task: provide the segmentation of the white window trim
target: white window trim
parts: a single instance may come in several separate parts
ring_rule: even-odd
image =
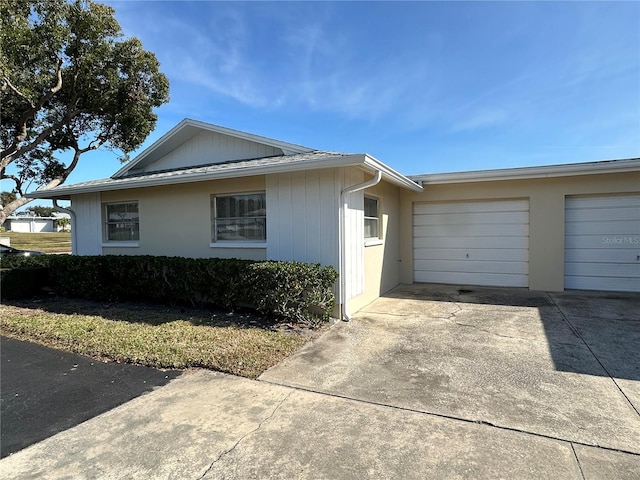
[[[262,249],[267,248],[267,242],[254,242],[248,241],[244,242],[228,241],[220,241],[218,242],[211,242],[209,246],[212,248],[239,248],[252,249],[250,248]]]
[[[377,217],[369,217],[363,214],[364,220],[368,219],[376,218],[378,226],[378,235],[375,237],[365,237],[364,240],[365,246],[371,246],[383,244],[384,240],[382,236],[381,237],[382,229],[381,201],[380,197],[372,195],[364,195],[364,198],[369,198],[375,200],[377,205]]]
[[[267,246],[266,238],[264,241],[250,240],[243,241],[231,240],[219,240],[210,242],[210,247],[215,248],[266,248]],[[236,195],[251,195],[264,194],[266,203],[266,190],[259,190],[261,191],[241,192],[236,192],[213,194],[210,195],[210,199],[215,199],[219,197],[228,197]],[[210,204],[210,208],[212,212],[211,221],[212,235],[214,226],[213,223],[216,218],[215,213],[215,206]],[[265,221],[267,215],[265,211]]]
[[[117,248],[134,247],[139,247],[141,242],[137,241],[103,241],[101,245],[103,247],[113,247]]]
[[[139,247],[140,243],[140,240],[109,240],[107,237],[108,233],[107,220],[107,209],[108,205],[112,205],[134,203],[138,206],[138,215],[139,215],[139,200],[125,200],[123,201],[114,201],[102,203],[102,213],[103,217],[102,222],[102,247]],[[140,222],[138,217],[138,235],[140,235]]]
[[[373,238],[365,239],[364,247],[368,247],[382,245],[384,244],[384,240],[380,238],[376,238],[372,237]]]

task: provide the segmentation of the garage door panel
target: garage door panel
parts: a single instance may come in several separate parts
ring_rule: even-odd
[[[636,248],[631,248],[632,246],[628,244],[627,248],[617,248],[612,250],[610,246],[604,246],[603,244],[602,248],[585,249],[579,250],[569,249],[565,251],[565,262],[568,264],[584,261],[585,258],[588,258],[590,262],[599,263],[619,263],[632,262],[636,256]]]
[[[460,236],[456,237],[418,237],[414,239],[414,249],[427,248],[462,248],[495,249],[497,245],[504,249],[526,249],[528,242],[524,242],[522,237],[489,236],[483,237],[465,237]]]
[[[570,263],[565,264],[565,274],[571,276],[607,277],[637,278],[640,282],[640,263],[636,264],[622,263],[606,263],[608,262],[590,263],[585,262],[577,263]]]
[[[467,225],[431,226],[427,225],[414,228],[414,234],[418,236],[429,236],[433,237],[444,236],[463,236],[468,237],[489,236],[493,237],[500,236],[528,236],[528,225],[524,224],[508,225],[510,224],[483,224],[481,225]]]
[[[565,226],[565,233],[568,235],[587,235],[591,234],[610,235],[634,235],[634,226],[637,231],[637,227],[633,221],[619,220],[588,220],[583,222],[567,222]]]
[[[444,203],[416,203],[414,206],[414,212],[416,215],[425,214],[459,214],[463,213],[512,212],[516,211],[525,212],[529,211],[528,200],[511,200],[505,201],[501,200],[499,201],[458,202]]]
[[[502,248],[498,249],[492,248],[472,248],[468,249],[460,248],[416,248],[416,257],[421,258],[427,258],[435,260],[464,260],[469,258],[475,260],[492,261],[515,261],[528,262],[527,251],[520,249],[508,249]]]
[[[638,278],[602,277],[566,276],[565,281],[565,288],[569,289],[586,290],[622,291],[630,292],[634,292],[638,291]]]
[[[587,250],[593,249],[616,250],[637,250],[640,246],[640,235],[608,235],[596,234],[594,235],[567,235],[565,238],[565,247],[567,251],[572,250],[584,250],[584,256],[588,259],[589,252]]]
[[[450,213],[436,214],[418,214],[414,215],[414,226],[432,225],[430,226],[459,224],[463,225],[478,224],[493,224],[497,221],[495,213],[481,212],[475,213],[463,213],[452,215]],[[501,212],[499,216],[500,222],[504,224],[528,224],[528,211],[521,212]]]
[[[508,262],[488,261],[466,260],[415,260],[415,269],[418,271],[443,271],[473,273],[485,273],[500,272],[510,274],[528,274],[528,262]]]
[[[582,289],[640,291],[640,194],[582,197],[566,197],[565,206],[565,288],[574,289]]]
[[[640,221],[640,209],[628,206],[630,207],[611,208],[575,209],[567,209],[565,218],[567,222],[598,221],[604,220],[615,221],[630,221],[628,222]]]
[[[529,209],[527,200],[501,200],[490,201],[414,204],[414,281],[495,286],[528,286]]]
[[[434,283],[442,283],[462,285],[501,286],[524,287],[528,287],[528,275],[516,275],[493,273],[491,274],[487,273],[483,274],[455,272],[444,271],[440,272],[425,272],[415,271],[415,282]]]
[[[633,193],[635,194],[628,194],[586,197],[576,196],[568,196],[565,203],[567,210],[591,210],[595,211],[605,209],[631,208],[636,209],[638,208],[638,199],[640,195]]]

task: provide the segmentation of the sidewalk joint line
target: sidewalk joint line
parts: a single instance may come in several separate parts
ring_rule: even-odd
[[[586,480],[583,469],[573,443],[574,442],[570,442],[570,445],[575,459],[579,469],[582,480]]]
[[[294,390],[321,395],[344,400],[380,407],[387,407],[396,410],[425,415],[449,420],[453,420],[476,425],[482,425],[498,429],[522,434],[529,435],[565,443],[572,443],[583,446],[601,449],[603,450],[631,455],[640,457],[640,452],[634,452],[622,449],[586,443],[553,436],[549,435],[496,424],[483,420],[476,420],[439,413],[382,403],[362,399],[354,398],[335,393],[325,392],[301,386],[294,386],[287,384],[265,379],[257,378],[256,381],[287,388]]]

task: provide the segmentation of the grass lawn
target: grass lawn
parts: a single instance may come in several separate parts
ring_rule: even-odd
[[[82,354],[101,360],[133,363],[162,368],[177,368],[200,367],[253,378],[298,350],[302,345],[319,334],[320,330],[311,330],[271,323],[256,315],[205,311],[129,303],[114,305],[58,298],[41,300],[17,301],[0,305],[0,335],[34,342],[51,347]]]
[[[11,240],[11,246],[18,249],[29,250],[36,250],[48,253],[71,253],[71,232],[49,233],[32,233],[10,232],[2,232],[0,237],[9,237]]]

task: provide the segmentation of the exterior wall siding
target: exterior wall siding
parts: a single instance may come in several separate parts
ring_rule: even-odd
[[[365,292],[364,271],[365,262],[364,255],[364,192],[361,190],[346,194],[345,199],[346,206],[345,213],[345,248],[344,252],[345,258],[345,274],[347,279],[345,293],[348,300]],[[362,170],[351,168],[349,169],[341,169],[341,189],[365,182],[365,176]]]
[[[157,255],[182,256],[197,258],[240,258],[258,260],[266,260],[266,248],[234,248],[211,246],[212,238],[211,213],[211,195],[265,191],[264,176],[257,176],[240,179],[211,181],[169,186],[107,192],[102,193],[100,203],[137,200],[140,218],[140,240],[137,247],[119,246],[110,246],[108,242],[102,243],[100,236],[101,253],[108,254]],[[97,218],[101,218],[100,210]]]
[[[220,162],[282,155],[282,151],[274,147],[214,132],[201,132],[194,137],[152,164],[145,168],[145,171],[155,171],[167,169],[189,167]]]
[[[529,219],[530,223],[529,238],[529,289],[534,290],[562,291],[564,287],[564,253],[565,197],[572,195],[588,195],[638,192],[640,181],[640,172],[617,174],[599,174],[523,180],[452,183],[432,185],[426,184],[424,192],[418,193],[403,191],[401,209],[401,244],[402,262],[401,283],[413,283],[412,207],[414,203],[420,202],[506,199],[529,198]]]
[[[76,222],[72,227],[75,231],[74,235],[77,242],[75,252],[78,255],[98,255],[102,253],[101,245],[102,241],[101,212],[100,193],[87,193],[89,194],[75,195],[71,197],[71,209],[75,212]]]
[[[273,260],[289,260],[307,262],[317,262],[338,268],[338,226],[339,188],[336,183],[338,175],[337,168],[311,171],[268,175],[266,179],[267,211],[267,258]]]
[[[363,194],[375,196],[379,199],[381,243],[364,246],[364,291],[359,295],[351,299],[349,307],[351,312],[355,312],[370,303],[381,295],[396,287],[400,282],[400,224],[399,220],[400,206],[400,188],[383,181],[379,184],[366,190]]]
[[[267,258],[275,260],[289,260],[319,263],[339,269],[339,232],[340,192],[346,187],[361,183],[366,179],[363,170],[352,168],[336,168],[302,172],[298,172],[268,175],[266,180],[267,202]],[[345,212],[345,262],[347,283],[346,288],[346,297],[350,299],[361,295],[370,288],[365,285],[364,210],[364,193],[360,191],[346,195],[347,208]],[[379,283],[370,287],[375,299],[380,293]]]

